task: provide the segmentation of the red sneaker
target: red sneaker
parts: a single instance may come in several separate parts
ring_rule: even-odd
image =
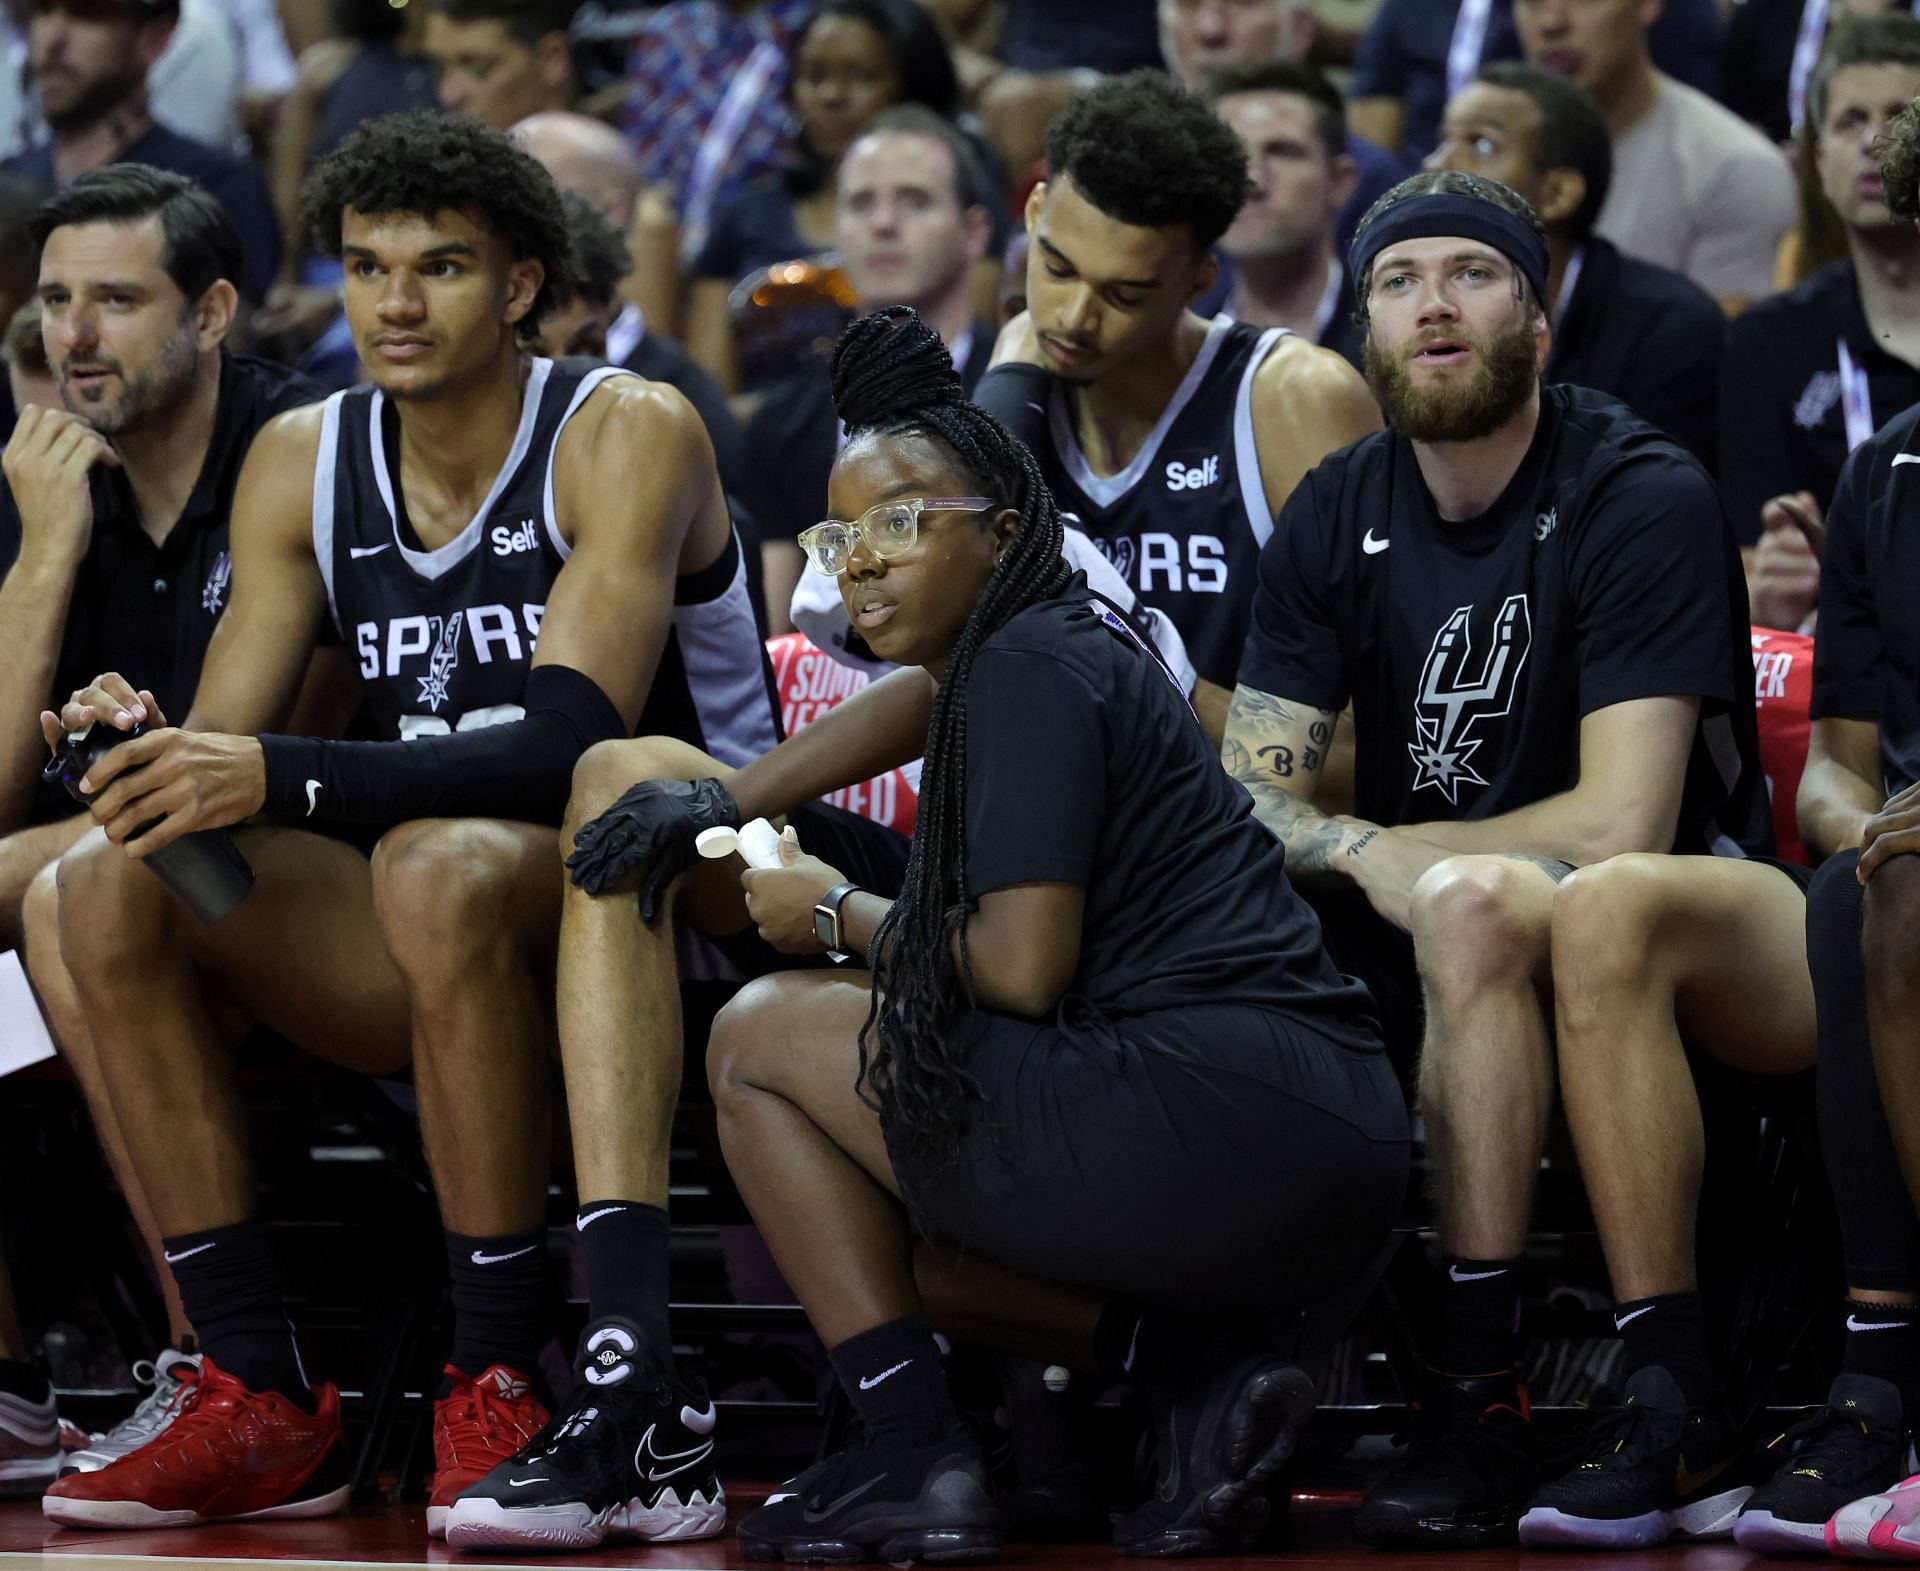
[[[434,1419],[435,1477],[426,1515],[431,1538],[444,1539],[449,1510],[455,1498],[501,1463],[514,1457],[548,1422],[549,1412],[531,1391],[527,1377],[504,1365],[493,1365],[475,1379],[449,1364],[444,1371],[452,1385],[448,1395],[436,1401]]]
[[[204,1357],[198,1370],[184,1377],[189,1385],[174,1423],[145,1445],[97,1471],[73,1474],[54,1482],[42,1500],[44,1515],[59,1525],[96,1528],[147,1528],[193,1526],[220,1520],[321,1517],[340,1511],[348,1501],[348,1461],[342,1437],[338,1388],[330,1384],[315,1388],[319,1410],[310,1416],[277,1393],[255,1393]]]

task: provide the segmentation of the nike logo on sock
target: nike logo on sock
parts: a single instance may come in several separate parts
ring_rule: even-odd
[[[914,1360],[908,1359],[897,1364],[871,1378],[863,1377],[858,1382],[860,1390],[865,1391],[871,1390],[911,1364]]]
[[[539,1247],[536,1243],[511,1252],[497,1255],[484,1255],[478,1250],[473,1251],[470,1258],[474,1264],[483,1266],[510,1260],[532,1252]]]
[[[210,1242],[175,1253],[162,1250],[165,1260],[170,1264],[179,1262],[188,1258],[216,1247],[216,1242]]]
[[[1130,1339],[1128,1349],[1122,1364],[1123,1373],[1131,1373],[1137,1347],[1138,1334],[1144,1318],[1143,1316],[1136,1320]]]
[[[1862,1322],[1850,1313],[1846,1322],[1846,1329],[1851,1332],[1861,1332],[1891,1329],[1902,1329],[1910,1327],[1914,1322],[1906,1320],[1891,1322]],[[169,1255],[169,1259],[175,1258]]]
[[[1455,1282],[1467,1282],[1491,1279],[1507,1274],[1507,1268],[1498,1268],[1490,1271],[1474,1272],[1462,1272],[1458,1265],[1449,1265],[1449,1278]]]
[[[1614,1322],[1617,1330],[1623,1329],[1625,1325],[1638,1318],[1653,1311],[1656,1306],[1648,1305],[1631,1312],[1624,1316],[1616,1316]]]
[[[584,1231],[587,1226],[594,1221],[608,1215],[624,1212],[629,1207],[623,1206],[608,1206],[593,1211],[577,1218],[576,1225],[577,1231]]]

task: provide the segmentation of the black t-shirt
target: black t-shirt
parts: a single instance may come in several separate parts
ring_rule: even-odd
[[[138,163],[190,177],[206,188],[227,212],[241,239],[244,277],[231,281],[254,302],[263,300],[278,271],[282,251],[279,227],[263,177],[251,162],[185,137],[156,124],[111,161],[118,163]],[[37,188],[49,192],[55,187],[52,144],[43,144],[16,155],[0,167],[29,181]]]
[[[1868,718],[1878,723],[1886,788],[1890,795],[1920,780],[1920,609],[1913,590],[1920,581],[1920,533],[1914,527],[1920,471],[1920,406],[1901,413],[1853,453],[1844,468],[1828,514],[1828,534],[1822,561],[1811,709],[1812,718]]]
[[[1371,1011],[1363,987],[1337,974],[1323,948],[1317,919],[1285,879],[1283,848],[1251,815],[1251,798],[1221,768],[1214,748],[1170,676],[1140,640],[1094,608],[1081,575],[1060,599],[1026,608],[993,634],[977,651],[967,690],[967,889],[971,898],[1025,882],[1064,882],[1086,889],[1080,961],[1069,996],[1103,1016],[1123,1018],[1202,1004],[1236,1003],[1285,1011],[1358,1048],[1379,1048],[1359,1019]]]
[[[1691,457],[1618,404],[1586,389],[1551,385],[1542,392],[1540,423],[1526,457],[1499,500],[1480,517],[1448,524],[1437,515],[1409,442],[1383,430],[1322,462],[1294,491],[1263,554],[1241,681],[1256,689],[1326,709],[1355,709],[1357,813],[1387,826],[1494,817],[1572,788],[1580,778],[1579,722],[1588,713],[1624,700],[1696,694],[1702,701],[1673,850],[1771,852],[1769,808],[1758,763],[1744,585],[1739,561],[1710,480]]]
[[[1688,449],[1711,470],[1713,466],[1716,400],[1727,327],[1727,316],[1708,293],[1680,273],[1626,255],[1597,235],[1583,242],[1579,272],[1571,299],[1555,329],[1545,380],[1587,387],[1611,396]]]
[[[1871,412],[1863,417],[1868,432],[1920,400],[1920,370],[1880,348],[1866,320],[1851,260],[1841,260],[1820,269],[1793,290],[1755,303],[1733,320],[1729,329],[1719,399],[1719,476],[1736,537],[1747,544],[1760,538],[1760,508],[1774,495],[1806,490],[1825,508],[1849,451],[1838,345],[1843,339],[1857,369],[1865,373]]]
[[[324,397],[323,389],[287,367],[249,357],[224,356],[214,430],[206,458],[181,518],[158,547],[141,528],[137,505],[123,470],[97,465],[90,472],[95,527],[70,599],[49,708],[103,672],[116,671],[153,692],[165,716],[182,722],[191,703],[210,638],[228,599],[230,585],[229,524],[235,483],[253,436],[274,415]],[[21,548],[21,522],[8,485],[0,478],[0,571],[10,570]],[[32,810],[36,823],[72,815],[73,803],[59,787],[41,787]]]

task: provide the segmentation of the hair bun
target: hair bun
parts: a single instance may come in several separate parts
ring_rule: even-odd
[[[840,337],[831,360],[830,374],[834,404],[847,429],[853,430],[908,418],[919,410],[967,403],[965,389],[939,336],[909,307],[896,305],[852,322]]]

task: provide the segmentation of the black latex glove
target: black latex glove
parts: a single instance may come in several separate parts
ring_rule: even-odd
[[[707,828],[741,826],[740,808],[720,780],[709,778],[695,781],[645,781],[632,787],[604,812],[580,828],[566,862],[573,884],[594,896],[604,895],[638,880],[643,921],[652,922],[672,882],[697,861],[696,837]]]

